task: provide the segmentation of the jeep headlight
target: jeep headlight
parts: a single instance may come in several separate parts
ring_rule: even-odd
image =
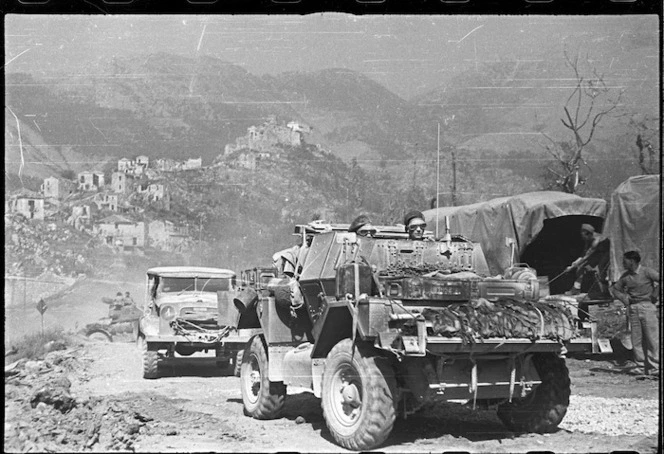
[[[160,317],[166,321],[170,321],[174,319],[176,315],[176,311],[174,307],[169,305],[166,305],[161,307],[160,312]]]

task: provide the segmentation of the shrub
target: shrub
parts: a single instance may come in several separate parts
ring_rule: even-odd
[[[70,335],[64,331],[62,327],[56,327],[45,330],[43,334],[39,333],[30,334],[12,342],[11,346],[12,354],[12,360],[16,360],[24,358],[30,360],[43,359],[49,351],[67,348],[72,342]]]

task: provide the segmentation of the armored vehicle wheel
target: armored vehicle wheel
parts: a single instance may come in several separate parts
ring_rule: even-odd
[[[95,330],[87,333],[86,337],[91,341],[96,342],[106,343],[113,342],[112,336],[108,333],[104,331],[100,330]]]
[[[141,347],[143,367],[143,378],[148,379],[153,379],[158,378],[159,355],[156,346],[152,343],[147,342],[141,335],[139,343]]]
[[[515,432],[549,433],[555,431],[565,415],[569,404],[570,390],[570,382],[568,370],[563,359],[552,353],[540,353],[533,356],[533,361],[542,383],[528,395],[519,399],[513,399],[512,403],[505,403],[499,406],[497,414],[506,427]]]
[[[268,375],[268,359],[266,349],[260,336],[254,336],[248,343],[243,355],[240,374],[241,388],[245,415],[258,419],[273,419],[278,417],[283,409],[286,392],[286,386],[281,382],[270,382]]]
[[[374,449],[385,441],[393,428],[396,416],[396,381],[393,371],[384,358],[373,356],[370,350],[358,346],[353,353],[352,340],[344,339],[335,345],[328,355],[325,364],[322,381],[322,405],[324,418],[331,433],[337,443],[350,450],[367,450]]]

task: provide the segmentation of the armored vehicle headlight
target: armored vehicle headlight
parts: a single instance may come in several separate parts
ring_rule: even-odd
[[[414,278],[408,282],[409,297],[414,298],[421,298],[423,295],[423,283],[420,279]]]
[[[390,283],[389,286],[388,291],[388,295],[392,297],[400,297],[401,295],[401,286],[397,283]]]
[[[176,311],[174,307],[169,305],[167,305],[160,308],[160,315],[164,320],[169,321],[174,319],[176,314]]]

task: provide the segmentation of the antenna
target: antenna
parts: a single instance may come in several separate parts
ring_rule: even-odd
[[[439,192],[440,170],[440,122],[438,122],[437,139],[437,169],[436,192],[436,228],[435,235],[437,239],[439,236]]]

